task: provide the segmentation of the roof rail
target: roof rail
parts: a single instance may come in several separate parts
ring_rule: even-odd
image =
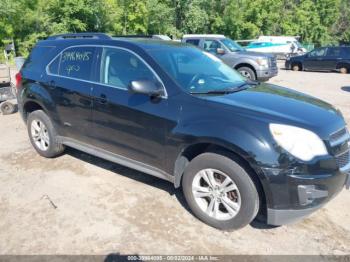
[[[47,38],[47,40],[51,40],[68,39],[97,39],[110,40],[111,38],[110,36],[104,33],[90,33],[86,32],[88,33],[76,33],[60,34],[51,36]]]

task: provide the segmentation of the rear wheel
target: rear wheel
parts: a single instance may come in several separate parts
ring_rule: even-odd
[[[204,222],[214,227],[224,230],[233,230],[241,228],[250,223],[255,217],[259,209],[259,196],[256,188],[252,180],[249,175],[239,163],[225,156],[214,153],[204,153],[193,159],[186,168],[182,182],[183,191],[188,204],[195,215]]]
[[[250,69],[252,68],[246,67],[241,67],[236,70],[242,75],[248,79],[252,80],[256,80],[256,76],[254,70]]]
[[[33,146],[40,155],[49,158],[57,156],[64,151],[64,146],[57,141],[57,134],[49,117],[41,110],[37,110],[29,114],[27,122],[28,135]]]

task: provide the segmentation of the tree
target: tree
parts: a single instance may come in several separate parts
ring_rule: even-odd
[[[71,32],[106,32],[113,35],[128,34],[163,34],[174,35],[178,37],[185,33],[219,33],[224,34],[234,39],[253,39],[261,35],[299,35],[304,42],[314,43],[318,45],[336,44],[340,42],[350,42],[350,0],[204,0],[147,0],[141,1],[131,0],[3,0],[0,3],[0,46],[4,46],[7,42],[14,40],[20,54],[27,55],[34,44],[40,39],[53,34]]]

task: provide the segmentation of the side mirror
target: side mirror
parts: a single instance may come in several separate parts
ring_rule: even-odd
[[[164,95],[163,89],[160,84],[161,83],[157,82],[149,80],[136,80],[131,82],[128,89],[131,93],[135,93],[142,94],[154,97],[158,97],[159,96]]]
[[[222,48],[217,48],[216,52],[218,53],[216,54],[222,55],[226,53],[224,49]]]

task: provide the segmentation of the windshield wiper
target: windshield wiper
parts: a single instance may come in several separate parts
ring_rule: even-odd
[[[237,86],[230,88],[221,89],[205,91],[203,92],[190,92],[190,94],[226,94],[238,92],[244,90],[248,88],[248,86],[256,86],[260,85],[260,82],[249,81],[245,81],[245,82]]]
[[[247,81],[246,81],[240,85],[238,86],[237,87],[237,88],[241,88],[245,86],[253,86],[255,87],[261,84],[260,82],[256,81],[249,80]]]
[[[222,89],[212,90],[201,92],[190,92],[190,94],[225,94],[238,92],[244,90],[248,88],[243,86],[242,87],[238,87]]]

